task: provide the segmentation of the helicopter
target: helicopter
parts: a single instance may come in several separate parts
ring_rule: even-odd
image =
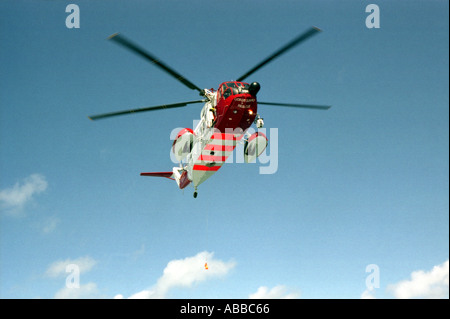
[[[95,120],[135,113],[183,107],[192,104],[204,103],[200,116],[200,120],[194,129],[186,128],[181,129],[174,140],[172,147],[173,154],[180,165],[167,172],[146,172],[139,174],[143,176],[164,177],[175,181],[180,189],[184,189],[190,184],[194,186],[194,199],[198,194],[198,186],[208,179],[219,170],[233,152],[238,143],[244,143],[244,161],[249,163],[255,160],[266,148],[268,144],[268,139],[266,135],[259,131],[249,135],[248,130],[255,123],[258,130],[264,126],[264,120],[258,113],[258,105],[306,108],[321,110],[327,110],[332,106],[322,105],[299,104],[257,101],[257,94],[262,86],[257,82],[246,83],[244,80],[273,60],[321,31],[318,27],[311,27],[277,50],[234,81],[227,81],[220,84],[217,90],[211,89],[202,89],[190,81],[149,52],[140,47],[121,34],[115,33],[108,38],[152,63],[190,89],[198,91],[201,99],[169,104],[138,108],[89,116],[89,120]]]

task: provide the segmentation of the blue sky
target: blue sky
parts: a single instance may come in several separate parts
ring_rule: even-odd
[[[110,298],[118,297],[209,298],[287,297],[292,298],[407,298],[448,297],[449,218],[449,34],[448,1],[187,1],[4,1],[0,2],[0,224],[0,297],[5,298]],[[258,107],[267,129],[276,129],[277,135],[267,137],[278,146],[276,174],[259,174],[259,168],[267,164],[230,163],[199,187],[199,198],[193,199],[191,187],[181,192],[173,181],[140,177],[141,171],[167,171],[174,166],[170,159],[170,132],[176,128],[191,127],[198,118],[202,105],[91,122],[88,115],[125,109],[198,99],[198,95],[146,61],[105,39],[117,31],[143,46],[201,88],[217,88],[220,83],[237,78],[281,46],[313,25],[324,30],[246,79],[261,83],[258,100],[333,105],[328,112],[265,106]],[[380,29],[367,29],[365,7],[375,2],[380,8]],[[65,8],[72,2],[80,7],[80,28],[67,29]],[[66,283],[72,274],[65,269],[70,263],[79,266],[79,288],[70,288]],[[380,284],[370,288],[366,281],[376,275]],[[377,271],[365,271],[369,265],[376,265]]]

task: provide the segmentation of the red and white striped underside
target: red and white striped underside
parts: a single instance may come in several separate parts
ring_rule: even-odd
[[[220,169],[230,155],[232,155],[237,143],[245,134],[241,134],[237,137],[232,133],[214,133],[211,137],[210,141],[206,144],[202,151],[200,156],[195,161],[193,167],[193,180],[194,186],[197,186],[213,175],[216,172]]]

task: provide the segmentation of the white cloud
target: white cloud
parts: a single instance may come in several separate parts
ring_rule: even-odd
[[[57,299],[74,299],[93,298],[98,297],[98,289],[96,284],[91,282],[80,286],[76,288],[65,287],[61,289],[55,294],[54,298]]]
[[[165,298],[170,290],[171,289],[181,287],[188,288],[195,284],[205,281],[212,278],[221,277],[227,274],[231,269],[235,267],[235,262],[231,261],[226,262],[213,258],[213,253],[203,251],[194,256],[170,261],[165,268],[162,275],[157,281],[155,285],[149,289],[141,291],[130,296],[130,298],[140,299],[159,298]],[[123,296],[119,294],[114,297],[118,299],[123,298]],[[208,269],[204,267],[205,261],[207,261]]]
[[[45,272],[46,276],[55,278],[58,277],[66,276],[70,273],[66,271],[66,267],[72,264],[78,266],[79,273],[85,273],[91,270],[97,263],[97,261],[91,257],[86,256],[75,259],[70,259],[62,260],[54,262],[49,266]]]
[[[397,298],[403,299],[418,298],[449,298],[449,260],[448,260],[441,264],[433,267],[433,269],[429,271],[418,270],[411,273],[411,279],[402,281],[388,286],[387,290],[393,294]]]
[[[278,285],[270,289],[268,287],[264,286],[259,287],[255,293],[249,295],[249,299],[295,299],[300,298],[300,292],[295,290],[291,290],[287,287],[283,285]]]
[[[0,207],[11,214],[16,215],[20,213],[23,209],[26,204],[31,201],[34,195],[44,192],[48,186],[45,176],[38,174],[33,174],[23,180],[22,183],[17,182],[13,187],[1,190],[0,193]]]

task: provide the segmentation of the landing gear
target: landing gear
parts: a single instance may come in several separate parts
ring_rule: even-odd
[[[261,128],[265,125],[264,124],[263,118],[261,118],[258,113],[257,116],[254,121],[255,125],[256,123],[257,128]]]
[[[198,192],[197,193],[197,188],[196,186],[193,194],[194,199],[195,198],[197,198]]]

